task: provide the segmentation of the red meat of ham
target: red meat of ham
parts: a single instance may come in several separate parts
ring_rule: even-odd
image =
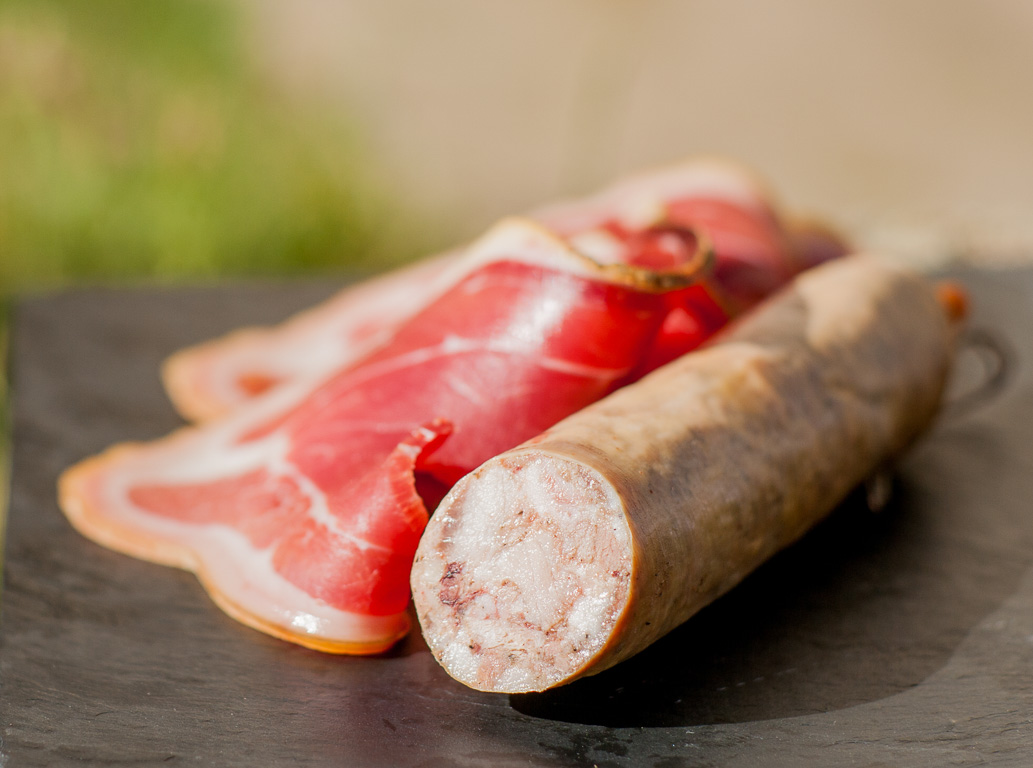
[[[655,230],[646,247],[630,251],[627,259],[663,262],[663,271],[594,263],[536,224],[515,220],[501,224],[450,267],[451,287],[393,329],[390,340],[318,381],[298,376],[237,408],[229,416],[152,443],[117,446],[68,470],[60,481],[60,504],[79,531],[108,547],[142,558],[194,571],[218,605],[243,623],[302,645],[333,652],[370,653],[385,650],[408,630],[408,570],[429,513],[417,487],[434,497],[486,459],[517,444],[604,395],[641,368],[674,303],[698,322],[695,345],[724,319],[700,279],[701,254],[692,233],[679,229]]]
[[[803,268],[843,254],[847,248],[835,234],[819,226],[790,221],[780,214],[765,189],[752,175],[727,162],[697,160],[622,181],[586,200],[561,203],[533,213],[531,217],[601,264],[633,260],[645,267],[662,267],[675,261],[684,243],[678,232],[686,227],[704,235],[712,245],[716,256],[714,277],[731,311],[740,311],[773,292]],[[204,421],[225,414],[241,403],[273,387],[298,378],[318,378],[359,359],[386,342],[397,326],[451,287],[453,265],[464,257],[458,251],[431,259],[347,289],[326,302],[274,328],[251,328],[181,351],[168,360],[164,369],[165,384],[177,409],[189,420]],[[671,310],[645,369],[658,366],[693,346],[701,331],[694,315],[679,308],[679,297],[670,296]]]

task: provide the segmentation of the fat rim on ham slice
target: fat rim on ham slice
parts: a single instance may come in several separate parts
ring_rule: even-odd
[[[448,286],[444,277],[463,254],[457,251],[429,258],[351,286],[318,305],[297,314],[274,328],[252,327],[240,328],[216,339],[182,349],[169,356],[162,364],[162,380],[168,396],[179,413],[188,421],[203,422],[223,416],[239,403],[242,391],[253,397],[300,375],[309,369],[326,370],[359,358],[384,342],[396,325],[423,308]],[[227,377],[225,369],[233,363],[241,367],[238,377]],[[337,351],[335,358],[324,363],[326,347]]]
[[[485,463],[457,484],[441,504],[422,538],[412,573],[413,594],[423,633],[435,657],[454,678],[478,690],[515,693],[545,690],[606,669],[640,651],[730,589],[771,555],[798,539],[872,472],[900,454],[929,424],[937,409],[959,324],[940,303],[930,282],[866,256],[854,256],[814,269],[704,347],[571,416],[538,437]]]

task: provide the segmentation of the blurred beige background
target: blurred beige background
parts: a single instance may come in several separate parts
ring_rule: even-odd
[[[1010,262],[1033,254],[1033,2],[1018,0],[729,1],[725,0],[438,0],[432,3],[397,0],[239,0],[250,16],[250,39],[263,68],[290,93],[339,102],[358,116],[393,190],[441,225],[441,239],[469,237],[503,214],[522,210],[559,196],[589,191],[617,174],[702,152],[739,157],[765,173],[786,204],[827,214],[867,246],[894,250],[913,259],[934,262],[965,256]]]

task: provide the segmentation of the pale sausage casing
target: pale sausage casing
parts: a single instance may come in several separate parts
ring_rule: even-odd
[[[957,323],[948,318],[928,281],[868,256],[855,256],[813,269],[701,351],[686,356],[563,421],[540,436],[489,461],[458,483],[439,507],[421,541],[411,578],[418,616],[431,651],[453,677],[479,690],[510,692],[541,691],[603,670],[643,649],[735,585],[771,555],[799,538],[872,472],[901,453],[934,418],[951,360]]]

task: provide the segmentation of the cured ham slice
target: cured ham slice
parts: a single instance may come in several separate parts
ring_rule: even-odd
[[[534,213],[531,217],[600,263],[634,262],[644,267],[665,267],[680,248],[678,231],[686,228],[705,234],[715,249],[715,278],[733,312],[744,309],[778,288],[804,267],[843,254],[847,248],[833,233],[813,225],[785,225],[762,185],[749,174],[732,165],[713,161],[695,161],[623,181],[586,200],[561,203]],[[448,268],[463,256],[456,251],[347,289],[332,299],[276,327],[246,329],[172,355],[163,369],[166,388],[177,409],[189,420],[203,421],[222,415],[247,400],[293,378],[321,376],[361,358],[389,338],[394,329],[448,289],[454,277]],[[679,297],[671,297],[671,311],[646,368],[656,367],[697,344],[701,332],[695,317],[678,308]]]
[[[241,622],[302,645],[333,652],[372,653],[386,649],[408,630],[409,570],[428,515],[424,496],[440,495],[470,469],[600,398],[640,368],[671,308],[672,295],[688,314],[698,304],[701,318],[715,310],[701,277],[706,256],[687,231],[661,232],[658,236],[676,235],[677,249],[667,249],[668,268],[658,272],[624,264],[601,265],[581,255],[537,225],[515,219],[498,226],[450,267],[449,289],[396,327],[389,341],[317,382],[298,377],[239,407],[226,418],[182,430],[154,443],[118,446],[69,470],[60,480],[61,507],[80,532],[106,546],[145,559],[194,571],[218,605]]]

